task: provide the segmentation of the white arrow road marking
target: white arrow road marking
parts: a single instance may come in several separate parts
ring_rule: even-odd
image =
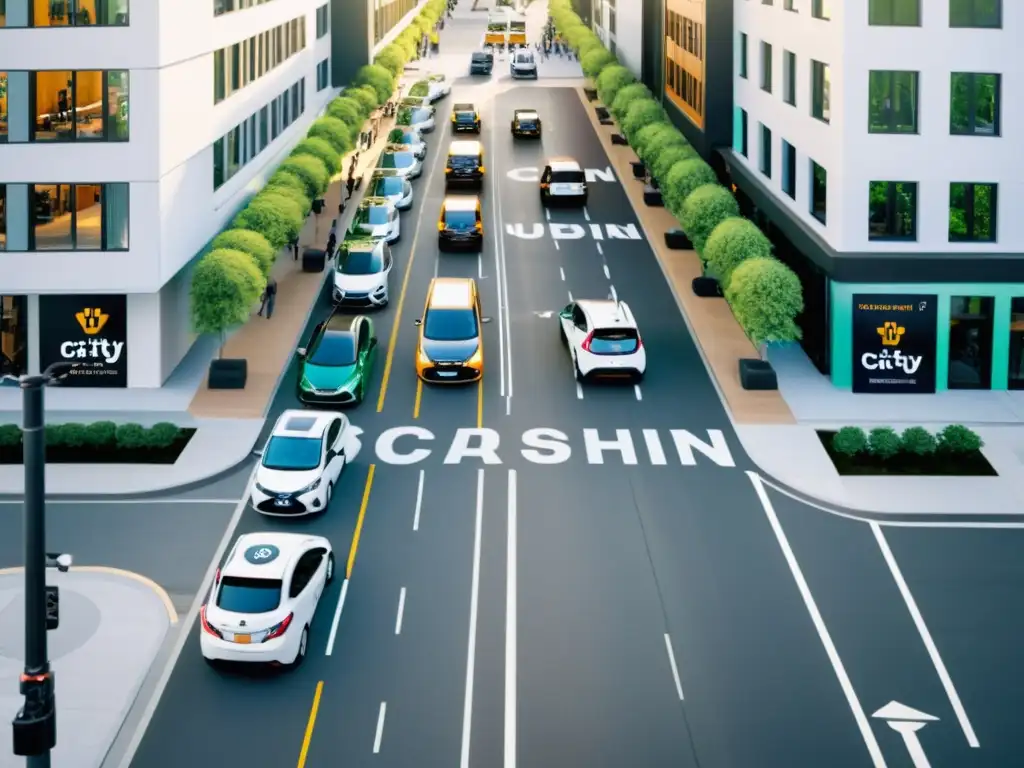
[[[938,718],[895,701],[891,702],[874,713],[872,717],[886,720],[889,727],[901,735],[912,761],[914,768],[932,768],[924,751],[917,733],[926,726],[928,722],[936,722]]]
[[[362,446],[362,442],[359,437],[364,431],[363,429],[350,423],[348,431],[348,437],[346,447],[346,463],[352,462],[358,455]]]
[[[898,720],[920,722],[937,722],[939,718],[920,711],[896,701],[892,701],[874,713],[872,717],[888,720]]]
[[[534,311],[534,315],[539,318],[546,319],[550,318],[554,315],[552,310],[548,310],[546,311]]]

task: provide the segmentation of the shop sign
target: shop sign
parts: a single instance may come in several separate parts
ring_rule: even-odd
[[[80,363],[61,382],[63,386],[86,387],[127,387],[127,303],[125,295],[47,295],[39,297],[40,337],[40,369],[44,370],[54,362]]]
[[[937,338],[937,296],[917,294],[858,294],[853,296],[852,328],[853,332],[853,391],[859,393],[935,393],[935,365]]]

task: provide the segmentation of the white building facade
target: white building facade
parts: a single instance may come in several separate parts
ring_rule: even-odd
[[[640,77],[642,65],[643,39],[643,0],[592,0],[592,22],[594,30],[607,48],[616,55],[621,63],[632,71],[636,77]]]
[[[0,311],[0,374],[34,373],[61,359],[103,359],[102,371],[82,385],[145,388],[160,387],[193,345],[189,311],[189,275],[195,259],[303,135],[334,93],[329,85],[330,31],[328,0],[6,0],[0,3]]]

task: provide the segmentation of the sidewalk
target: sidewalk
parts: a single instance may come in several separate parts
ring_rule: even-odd
[[[579,86],[578,94],[627,194],[726,407],[745,451],[766,475],[802,494],[853,510],[894,514],[994,514],[1024,514],[1024,393],[968,392],[893,396],[859,395],[837,389],[814,368],[798,345],[770,349],[769,356],[779,378],[779,392],[755,392],[744,390],[739,383],[738,360],[759,356],[722,298],[701,298],[694,295],[690,283],[701,271],[699,259],[694,251],[676,251],[666,248],[663,233],[679,225],[667,210],[644,205],[642,182],[633,180],[630,163],[636,156],[631,148],[611,144],[611,136],[618,128],[599,125],[594,108],[599,102],[589,102]],[[999,477],[840,477],[821,445],[815,430],[852,426],[925,427],[936,431],[953,422],[974,427],[986,444],[983,450]]]
[[[48,573],[47,582],[60,588],[60,627],[48,633],[50,659],[54,670],[59,738],[51,759],[54,768],[100,768],[170,629],[178,624],[178,617],[164,589],[135,573],[100,567],[73,567],[68,574]],[[24,576],[21,568],[0,570],[0,670],[0,708],[13,717],[24,701],[17,688],[24,663]],[[15,757],[8,747],[0,751],[0,768],[13,768],[26,765],[24,758]]]

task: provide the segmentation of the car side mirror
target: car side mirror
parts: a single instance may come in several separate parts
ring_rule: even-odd
[[[299,358],[305,358],[305,357],[307,353],[307,349],[303,347],[299,347],[298,349],[297,347],[296,353]]]
[[[414,325],[417,326],[421,326],[423,321],[422,318],[417,318],[419,319],[414,320]]]
[[[493,319],[490,317],[482,317],[481,319],[481,323],[486,324],[490,323]]]

